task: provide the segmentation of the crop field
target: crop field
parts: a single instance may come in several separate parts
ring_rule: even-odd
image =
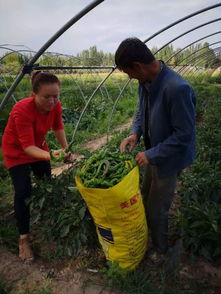
[[[24,274],[14,278],[11,276],[7,277],[7,270],[4,266],[5,258],[11,260],[12,266],[17,264],[15,258],[17,251],[18,233],[15,224],[13,208],[13,191],[11,181],[0,156],[0,249],[1,253],[0,280],[0,294],[10,293],[39,294],[53,293],[59,286],[59,279],[63,270],[63,280],[70,282],[78,272],[85,273],[84,281],[81,286],[90,289],[91,285],[97,285],[98,289],[110,289],[127,293],[216,293],[220,293],[221,231],[221,156],[220,148],[221,144],[221,102],[220,98],[221,82],[219,77],[209,78],[203,74],[190,81],[196,93],[197,99],[197,157],[193,165],[180,175],[173,209],[170,222],[170,242],[183,242],[179,266],[174,270],[165,268],[157,269],[144,263],[135,271],[126,275],[122,274],[117,264],[111,264],[107,267],[103,253],[98,242],[94,224],[86,206],[75,185],[74,178],[77,169],[81,162],[59,175],[46,182],[33,179],[34,184],[30,204],[32,217],[31,222],[33,238],[33,247],[37,260],[34,270],[38,270],[39,281],[31,280],[30,272],[22,265],[18,265]],[[127,80],[126,74],[114,73],[105,83],[95,95],[85,112],[75,136],[72,152],[84,155],[83,161],[87,160],[93,152],[84,146],[85,143],[107,135],[109,125],[109,138],[106,142],[111,150],[117,150],[122,139],[129,133],[129,128],[119,132],[114,129],[132,118],[136,110],[137,98],[137,82],[131,82],[125,91],[118,103],[111,119],[111,111],[115,101]],[[61,93],[60,98],[63,108],[63,118],[68,141],[71,141],[78,120],[85,105],[93,92],[106,73],[57,73],[61,81]],[[20,84],[14,94],[17,100],[28,97],[30,93],[30,80],[27,76]],[[1,137],[8,118],[8,115],[15,101],[11,98],[1,115]],[[2,99],[11,81],[11,77],[6,75],[0,89]],[[58,146],[51,131],[46,138],[50,147],[55,150]],[[144,148],[141,141],[134,152],[133,156]],[[141,181],[143,172],[140,168],[140,175]],[[56,163],[54,167],[60,165]]]

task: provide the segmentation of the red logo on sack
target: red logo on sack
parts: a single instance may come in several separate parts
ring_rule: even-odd
[[[132,205],[136,203],[137,203],[139,196],[139,194],[135,194],[131,199],[130,197],[130,204]]]
[[[127,201],[120,203],[120,205],[121,209],[126,208],[130,207],[129,206],[129,202]]]
[[[120,205],[121,209],[128,208],[128,207],[133,205],[138,202],[138,199],[140,195],[138,192],[137,194],[136,194],[129,199],[130,200],[120,203]]]

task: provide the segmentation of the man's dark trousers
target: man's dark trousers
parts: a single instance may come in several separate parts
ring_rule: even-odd
[[[168,220],[169,210],[173,199],[174,193],[176,186],[177,177],[177,173],[169,176],[159,176],[157,171],[157,167],[152,165],[146,165],[145,170],[143,181],[142,192],[145,209],[147,218],[147,222],[150,229],[152,238],[153,245],[158,252],[164,254],[168,251]]]

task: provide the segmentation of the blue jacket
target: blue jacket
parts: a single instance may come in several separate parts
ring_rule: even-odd
[[[149,84],[148,90],[145,84],[139,84],[139,94],[138,111],[134,119],[132,133],[138,134],[139,139],[143,134],[146,149],[145,153],[151,165],[157,165],[159,176],[164,176],[171,175],[182,170],[188,166],[193,162],[195,155],[195,96],[193,90],[186,80],[169,68],[163,62],[163,66],[155,81]]]

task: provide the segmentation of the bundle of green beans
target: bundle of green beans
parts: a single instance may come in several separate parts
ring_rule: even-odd
[[[136,166],[136,162],[133,156],[127,153],[120,153],[120,151],[114,151],[116,152],[109,151],[106,149],[95,153],[87,160],[84,166],[77,171],[77,176],[79,176],[84,186],[92,188],[110,188],[118,183]]]

